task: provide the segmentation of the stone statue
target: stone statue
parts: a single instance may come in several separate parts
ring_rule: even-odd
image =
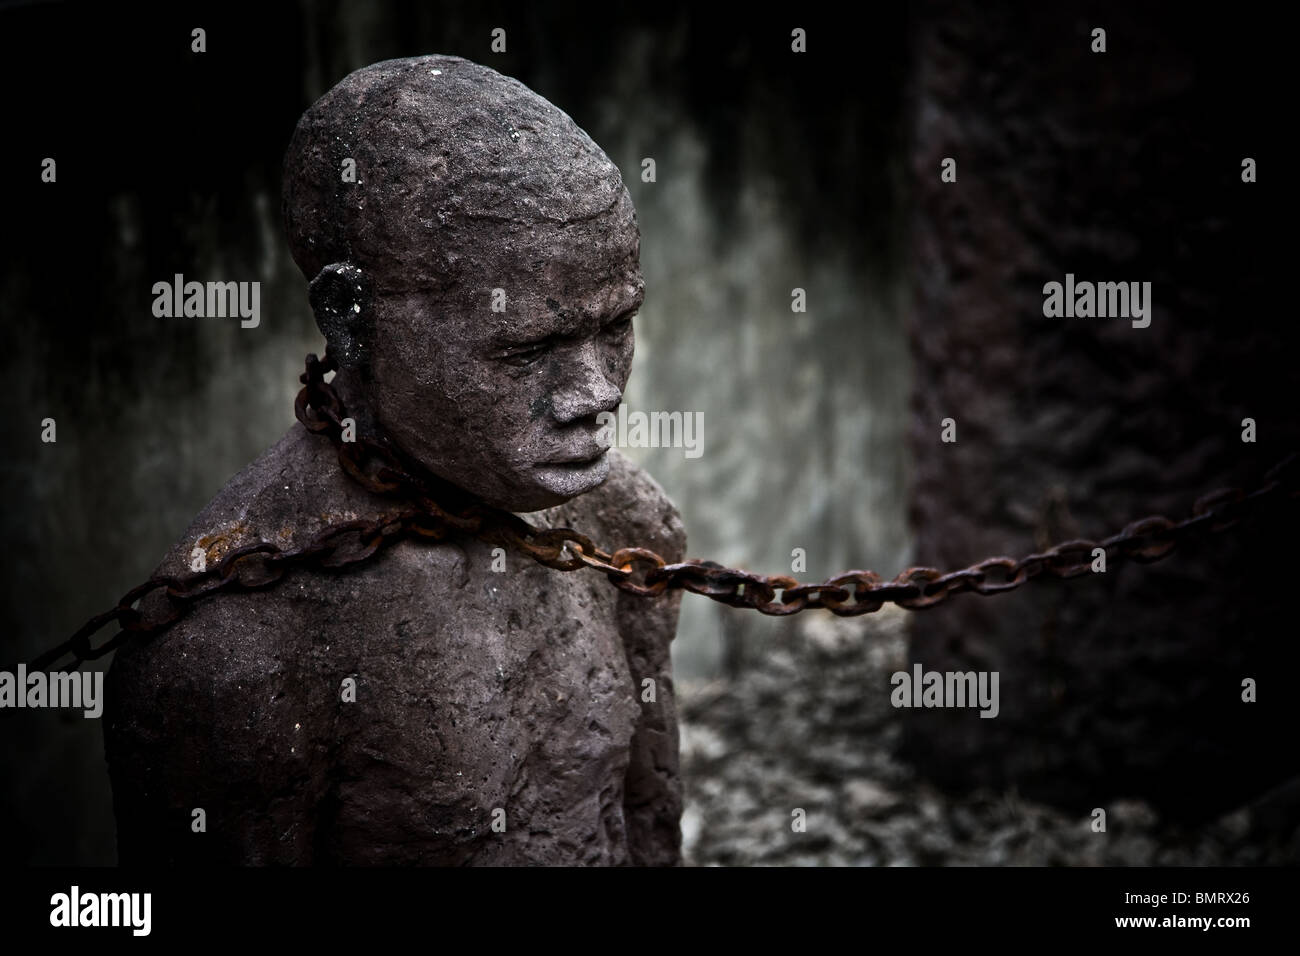
[[[215,595],[153,640],[120,648],[110,671],[105,729],[122,862],[227,862],[255,864],[675,864],[680,861],[678,740],[669,654],[680,594],[646,599],[622,593],[597,572],[560,573],[513,552],[503,556],[476,538],[451,538],[435,543],[398,542],[369,563],[341,572],[295,570],[267,590]],[[596,416],[619,405],[633,354],[632,317],[644,295],[635,211],[617,168],[569,116],[513,79],[456,57],[430,56],[378,63],[348,76],[302,116],[285,159],[284,216],[292,254],[310,283],[312,308],[339,369],[333,382],[361,435],[382,437],[429,472],[541,527],[571,526],[606,547],[645,546],[680,562],[686,541],[678,513],[655,482],[602,439]],[[365,490],[341,470],[331,440],[298,425],[220,490],[159,567],[158,574],[185,574],[196,546],[211,564],[232,548],[260,539],[293,548],[330,524],[379,514],[394,504]]]

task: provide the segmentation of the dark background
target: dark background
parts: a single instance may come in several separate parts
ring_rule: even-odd
[[[1198,494],[1226,481],[1247,482],[1297,444],[1288,236],[1284,30],[1230,6],[1193,13],[1177,5],[994,6],[974,12],[936,3],[868,10],[732,7],[306,2],[169,6],[38,3],[0,4],[0,70],[4,71],[3,381],[4,667],[60,640],[143,578],[214,492],[288,428],[303,355],[322,346],[279,229],[279,163],[298,115],[347,72],[380,59],[434,52],[462,55],[518,78],[569,113],[619,164],[640,214],[647,290],[628,405],[705,412],[704,456],[652,449],[636,454],[683,510],[691,555],[782,574],[796,546],[808,551],[807,581],[859,566],[891,576],[911,562],[951,566],[1082,534],[1102,538],[1136,515],[1184,512]],[[807,741],[757,730],[783,711],[766,690],[772,647],[794,655],[805,700],[846,698],[811,729],[855,753],[886,747],[917,764],[908,786],[1025,791],[1078,818],[1112,798],[1139,798],[1194,827],[1296,777],[1293,626],[1282,616],[1294,557],[1272,525],[1149,568],[1000,598],[963,597],[915,619],[927,666],[999,667],[1007,720],[928,725],[907,715],[857,729],[852,699],[886,696],[888,667],[847,689],[843,664],[798,650],[823,623],[764,620],[687,595],[675,657],[684,696],[692,852],[700,863],[761,860],[744,848],[718,852],[721,816],[753,831],[740,789],[797,764]],[[8,821],[1,854],[22,862],[111,863],[116,852],[100,731],[73,714],[23,712],[0,725],[0,818]],[[1069,270],[1081,279],[1154,280],[1157,316],[1148,331],[1114,320],[1043,320],[1040,287]],[[261,326],[242,330],[237,320],[154,318],[151,286],[179,272],[196,280],[262,281]],[[828,815],[870,816],[865,767],[829,761],[808,771]],[[869,836],[878,852],[835,857],[849,832],[806,851],[806,862],[950,862],[954,848],[904,855],[886,835]],[[1279,677],[1248,718],[1232,698],[1243,674]],[[1280,830],[1244,829],[1242,846],[1292,838],[1294,805],[1273,800]],[[959,418],[959,445],[939,445],[939,418]],[[959,157],[959,183],[939,185],[939,158]],[[1109,53],[1087,51],[1091,26],[1109,28]],[[1237,441],[1245,414],[1259,421],[1259,446]],[[1240,183],[1240,159],[1259,159],[1260,183]],[[808,30],[809,53],[790,53],[791,27]],[[808,289],[809,313],[790,313],[791,288]],[[58,444],[39,442],[43,417],[58,420]],[[733,688],[737,711],[717,713],[718,688]],[[57,184],[39,182],[44,156],[58,160]],[[508,53],[490,53],[490,31],[506,28]],[[658,182],[640,182],[644,156],[656,158]],[[207,53],[190,52],[193,27],[207,30]],[[877,625],[862,617],[851,632],[865,643]],[[765,769],[727,763],[761,751]]]

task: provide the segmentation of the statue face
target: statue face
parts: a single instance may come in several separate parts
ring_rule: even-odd
[[[450,293],[411,292],[378,295],[367,399],[378,425],[423,467],[499,507],[521,513],[553,507],[601,484],[608,475],[608,441],[597,424],[598,413],[616,410],[629,376],[634,347],[632,317],[644,298],[644,286],[639,267],[639,236],[627,195],[608,215],[562,227],[548,222],[493,237],[468,254],[467,280]]]

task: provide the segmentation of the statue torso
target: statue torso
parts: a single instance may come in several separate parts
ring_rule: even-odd
[[[642,610],[595,571],[557,572],[511,551],[501,560],[485,542],[464,538],[434,543],[399,541],[370,562],[337,572],[293,571],[265,590],[221,595],[199,602],[184,619],[146,645],[120,650],[110,679],[109,746],[125,861],[131,839],[151,840],[160,814],[172,828],[186,825],[194,808],[205,808],[208,833],[188,833],[178,846],[202,851],[198,856],[246,861],[414,863],[628,862],[623,807],[629,747],[643,703],[625,639]],[[216,561],[229,548],[260,539],[296,547],[326,525],[393,508],[343,476],[321,439],[298,428],[232,481],[202,513],[159,570],[183,574],[196,543]],[[572,526],[611,548],[634,543],[619,536],[639,532],[622,518],[636,509],[663,512],[663,546],[681,532],[675,513],[652,482],[619,456],[604,486],[559,508],[526,517],[533,525]],[[266,818],[250,831],[245,816],[261,806]]]

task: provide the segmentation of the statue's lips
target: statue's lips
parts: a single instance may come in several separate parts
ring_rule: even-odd
[[[547,460],[537,463],[537,467],[559,467],[580,468],[589,466],[598,463],[608,451],[610,447],[604,447],[593,453],[589,454],[570,455]]]
[[[573,454],[557,454],[553,459],[535,464],[532,473],[536,483],[554,494],[569,498],[592,489],[604,481],[610,472],[611,465],[608,455],[609,448],[605,447],[594,454],[584,457]],[[583,448],[583,455],[587,453],[590,448]]]

